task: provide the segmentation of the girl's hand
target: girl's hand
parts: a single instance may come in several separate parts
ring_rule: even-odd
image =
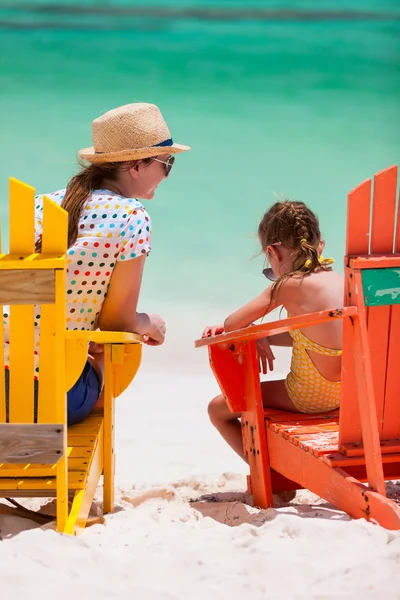
[[[275,358],[270,346],[267,338],[257,340],[256,344],[259,362],[259,372],[265,374],[267,373],[267,361],[268,363],[268,370],[273,372],[273,362]]]
[[[206,338],[210,337],[224,333],[224,326],[222,325],[218,325],[214,326],[207,326],[204,330],[202,336],[202,338]]]

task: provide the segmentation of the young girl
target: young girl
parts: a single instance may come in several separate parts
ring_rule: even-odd
[[[203,338],[249,326],[276,308],[283,305],[289,316],[297,316],[313,312],[336,308],[343,303],[344,286],[343,277],[333,271],[330,265],[334,260],[321,258],[324,243],[321,239],[318,218],[303,202],[285,201],[275,203],[260,221],[258,233],[262,249],[271,265],[271,269],[265,269],[264,274],[275,282],[256,298],[226,318],[223,326],[205,327]],[[342,336],[342,323],[338,321],[308,327],[303,331],[299,329],[269,337],[258,341],[257,346],[261,371],[267,373],[267,363],[272,371],[274,356],[269,345],[293,346],[290,372],[286,379],[261,382],[262,395],[264,406],[290,411],[306,413],[326,412],[336,409],[340,403]],[[243,458],[240,418],[240,414],[231,413],[223,395],[219,395],[210,402],[208,409],[211,422],[236,452]]]

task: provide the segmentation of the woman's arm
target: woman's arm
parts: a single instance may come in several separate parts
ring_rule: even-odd
[[[165,334],[160,330],[165,329],[164,323],[158,315],[151,315],[137,312],[137,307],[146,255],[144,254],[134,259],[125,261],[117,261],[111,277],[109,288],[99,316],[98,323],[100,329],[111,331],[126,331],[149,336],[161,344]]]

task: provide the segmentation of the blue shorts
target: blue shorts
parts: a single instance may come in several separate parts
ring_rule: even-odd
[[[67,392],[67,419],[68,425],[73,425],[82,422],[92,411],[101,393],[101,387],[99,378],[95,369],[88,360],[79,378],[71,389]],[[6,406],[6,420],[9,421],[9,372],[5,369]],[[39,382],[35,380],[34,385],[34,422],[37,422],[38,384]]]

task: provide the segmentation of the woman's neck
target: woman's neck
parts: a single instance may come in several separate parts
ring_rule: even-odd
[[[104,178],[101,183],[101,189],[106,189],[119,195],[125,197],[130,197],[130,195],[125,188],[125,187],[122,183],[122,182]]]

